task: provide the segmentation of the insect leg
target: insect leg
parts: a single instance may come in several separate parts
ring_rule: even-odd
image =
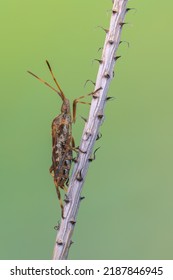
[[[72,150],[75,149],[75,141],[73,136],[72,135],[71,140]],[[77,157],[73,158],[72,159],[73,162],[77,162]],[[80,152],[76,150],[75,150],[76,153]]]
[[[69,184],[69,178],[67,178],[66,185],[68,188]]]
[[[73,135],[71,138],[72,147],[74,148],[75,146],[75,141]]]
[[[54,176],[54,168],[52,164],[51,167],[50,166],[49,171],[53,178]]]
[[[56,190],[58,197],[61,209],[61,215],[64,220],[64,209],[63,202],[62,202],[60,190],[58,184],[56,180],[54,180],[54,185],[55,183]]]
[[[84,104],[86,104],[91,105],[91,104],[90,102],[86,102],[80,101],[82,99],[86,97],[86,96],[90,96],[90,95],[94,96],[95,93],[102,89],[101,87],[99,88],[93,92],[83,96],[81,96],[73,101],[73,121],[71,122],[75,123],[76,119],[76,111],[77,103]]]
[[[80,146],[76,147],[75,146],[75,141],[73,135],[71,139],[72,145],[72,150],[74,150],[77,154],[78,152],[85,153],[87,153],[83,151],[78,147]]]
[[[80,146],[76,147],[75,146],[75,142],[73,137],[71,137],[71,146],[70,144],[66,144],[66,151],[69,150],[75,151],[76,153],[80,152],[83,153],[87,153],[83,151],[78,147]]]
[[[63,186],[62,188],[66,193],[67,191],[68,190],[66,186]],[[68,180],[69,182],[69,177]]]
[[[82,153],[86,154],[86,150],[85,152],[80,149],[78,145],[78,147],[71,147],[69,146],[71,150],[75,151],[77,153],[81,152]]]

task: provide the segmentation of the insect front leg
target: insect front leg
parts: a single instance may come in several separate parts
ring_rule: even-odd
[[[88,96],[92,95],[94,98],[94,94],[101,90],[103,88],[101,87],[99,88],[93,92],[90,93],[86,95],[78,97],[78,98],[73,101],[73,118],[72,122],[75,123],[76,119],[76,111],[77,103],[84,104],[86,104],[91,105],[91,104],[90,102],[86,102],[80,101],[82,99]]]
[[[72,144],[70,145],[68,145],[68,149],[70,149],[76,152],[77,153],[81,152],[82,153],[86,153],[86,152],[81,150],[78,145],[78,147],[75,147],[74,139],[72,136],[73,141],[72,139]]]

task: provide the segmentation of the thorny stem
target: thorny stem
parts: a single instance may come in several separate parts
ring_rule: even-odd
[[[113,71],[116,60],[116,52],[120,42],[120,37],[122,29],[127,8],[126,8],[128,0],[114,0],[112,10],[109,30],[106,30],[106,36],[101,58],[95,86],[95,90],[101,87],[102,89],[95,94],[95,98],[93,98],[91,106],[88,120],[85,125],[80,145],[80,149],[87,152],[85,153],[79,153],[78,159],[74,166],[74,167],[70,181],[64,209],[64,214],[65,218],[61,220],[58,233],[57,234],[53,257],[54,260],[58,260],[67,259],[69,249],[72,243],[71,240],[81,199],[81,192],[89,164],[89,159],[95,143],[99,130],[104,118],[104,110],[108,89],[113,76]]]

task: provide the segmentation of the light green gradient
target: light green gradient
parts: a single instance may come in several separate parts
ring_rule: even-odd
[[[172,122],[173,115],[172,74],[173,57],[172,20],[173,3],[169,0],[165,9],[162,1],[133,1],[128,4],[138,10],[127,13],[126,22],[133,23],[124,26],[122,39],[130,42],[130,49],[123,43],[117,53],[123,57],[116,63],[115,76],[108,94],[117,98],[107,104],[105,122],[101,130],[103,137],[96,145],[101,147],[97,154],[97,159],[90,167],[83,192],[86,198],[81,205],[73,238],[74,244],[71,248],[69,258],[74,259],[173,259],[173,245],[172,241],[173,231],[173,206],[172,202],[173,192],[173,177],[172,173],[173,157],[172,145],[173,141]],[[53,183],[48,171],[51,161],[51,144],[50,125],[53,118],[59,113],[61,102],[54,93],[28,75],[25,71],[30,70],[51,82],[51,78],[45,64],[45,59],[49,60],[65,93],[71,100],[92,90],[92,85],[83,86],[87,79],[95,79],[99,65],[91,63],[92,59],[101,57],[97,49],[102,46],[105,34],[95,27],[99,25],[108,27],[110,15],[105,12],[111,8],[112,1],[99,0],[77,1],[6,0],[2,1],[0,15],[1,40],[0,95],[1,99],[0,122],[1,134],[0,157],[0,184],[1,188],[0,203],[0,219],[1,223],[0,240],[0,259],[51,259],[56,233],[53,228],[60,216],[60,210]],[[78,144],[82,131],[83,125],[79,115],[87,116],[88,107],[80,105],[78,109],[78,118],[74,128],[74,135]]]

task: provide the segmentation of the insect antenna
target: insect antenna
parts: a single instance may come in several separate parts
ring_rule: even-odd
[[[57,93],[58,93],[58,94],[62,99],[61,93],[57,90],[54,88],[44,80],[36,75],[30,71],[27,71],[27,72],[36,78],[41,82],[43,83]]]
[[[51,67],[48,61],[46,59],[46,63],[48,67],[52,77],[60,92],[60,95],[63,101],[66,99],[66,98],[62,90],[55,77]]]

